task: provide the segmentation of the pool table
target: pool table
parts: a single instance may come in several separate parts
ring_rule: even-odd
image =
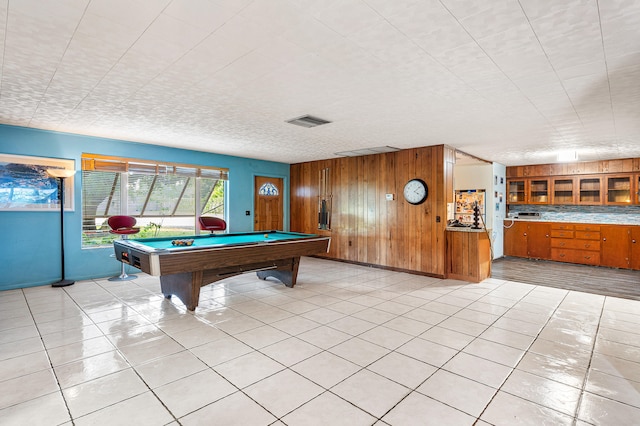
[[[188,310],[194,311],[198,304],[201,287],[225,278],[247,272],[256,272],[259,278],[275,277],[289,287],[293,287],[296,283],[300,257],[328,252],[331,237],[323,237],[318,235],[276,231],[263,231],[244,233],[212,234],[193,236],[114,240],[115,257],[120,261],[133,266],[151,275],[160,277],[162,293],[169,299],[174,294],[185,304]],[[192,246],[175,245],[192,242]]]

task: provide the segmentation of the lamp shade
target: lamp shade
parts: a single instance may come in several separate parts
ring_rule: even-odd
[[[60,178],[67,178],[73,176],[76,172],[76,170],[71,169],[55,168],[51,168],[46,170],[46,171],[51,177]]]

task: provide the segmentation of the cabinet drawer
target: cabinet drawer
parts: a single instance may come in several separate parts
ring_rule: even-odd
[[[589,240],[600,240],[600,232],[584,231],[575,231],[575,237],[576,239]]]
[[[600,226],[598,225],[593,225],[587,224],[589,225],[582,224],[580,225],[576,224],[575,227],[575,231],[579,231],[600,232]]]
[[[554,223],[551,225],[551,229],[554,230],[574,230],[574,226],[575,225],[571,224]]]
[[[600,241],[570,239],[569,239],[551,238],[551,247],[565,249],[572,249],[587,250],[600,251]]]
[[[574,254],[574,250],[570,249],[560,248],[551,248],[551,259],[555,261],[568,262],[573,263]]]
[[[551,248],[551,256],[552,260],[573,263],[591,265],[600,265],[600,255],[599,251],[591,251],[556,248]]]
[[[600,241],[588,240],[585,241],[575,240],[578,244],[578,248],[582,250],[590,250],[599,252],[600,250]]]
[[[576,263],[590,265],[600,265],[600,252],[576,251],[575,254],[575,258],[574,262]]]
[[[574,231],[570,230],[554,230],[552,229],[551,233],[551,237],[554,238],[574,238]]]

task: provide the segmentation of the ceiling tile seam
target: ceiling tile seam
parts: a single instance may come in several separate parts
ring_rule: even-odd
[[[363,0],[366,5],[401,34],[417,48],[447,71],[453,76],[463,85],[489,103],[489,100],[461,77],[429,52],[417,43],[410,37],[391,22],[388,19],[372,6],[367,3],[367,0]],[[474,39],[445,5],[440,2],[443,7],[456,21],[475,42],[475,39]],[[482,49],[483,53],[490,59],[486,52]],[[508,80],[513,83],[511,79]],[[514,84],[516,88],[520,89]],[[478,44],[476,40],[476,45]],[[495,62],[491,61],[495,64]]]
[[[443,7],[476,44],[483,53],[505,77],[520,93],[540,115],[551,129],[562,139],[562,134],[543,112],[541,112],[537,106],[523,91],[519,85],[515,83],[485,50],[478,41],[451,11],[441,0],[438,0]],[[491,102],[485,96],[475,90],[472,86],[471,89],[488,102]],[[509,116],[509,112],[504,112],[505,115]],[[456,74],[452,72],[456,77],[460,78]],[[518,4],[522,7],[519,0],[518,0]]]
[[[616,123],[616,119],[613,102],[609,70],[606,51],[604,41],[604,37],[602,25],[602,18],[600,8],[600,0],[596,0],[596,3],[598,15],[598,22],[600,31],[600,35],[605,68],[607,77],[607,83],[609,99],[610,109],[613,123],[613,127],[616,144],[619,140],[618,135],[618,131]]]
[[[254,2],[250,2],[243,8],[239,10],[230,18],[217,28],[206,35],[197,43],[178,58],[158,72],[154,77],[150,78],[148,82],[137,89],[128,97],[122,100],[117,106],[120,107],[147,87],[159,77],[168,69],[173,66],[201,45],[206,40],[225,26],[231,20],[242,13],[246,9]],[[140,38],[146,33],[146,28],[140,35],[123,54],[117,62],[111,67],[107,73],[80,102],[78,106],[83,102],[104,79],[108,74],[131,49]],[[169,7],[170,3],[167,4],[167,5],[156,17],[149,25],[147,29],[163,14],[165,10]],[[254,51],[255,49],[238,58],[230,64],[221,69],[223,69]],[[206,80],[208,76],[191,84],[190,87],[193,87],[202,81]],[[67,116],[62,122],[64,123],[70,114],[77,109],[77,105]],[[160,106],[151,109],[151,111],[156,110],[162,106]],[[97,118],[90,123],[93,124],[96,122]]]
[[[29,127],[37,114],[43,99],[44,99],[57,73],[60,66],[61,65],[70,45],[74,38],[83,19],[87,12],[90,2],[87,2],[83,11],[82,15],[78,21],[65,47],[64,51],[61,56],[49,81],[46,88],[43,93],[43,96],[39,99],[37,104],[33,111],[33,113],[29,120]],[[7,7],[7,15],[9,14],[9,10]]]
[[[60,125],[65,124],[69,118],[78,108],[95,90],[130,51],[141,38],[146,33],[150,26],[154,24],[157,20],[169,6],[170,3],[167,4],[156,16],[149,24],[120,56],[96,83],[77,104],[74,108],[69,111],[64,118],[60,121]],[[192,48],[175,61],[156,74],[150,81],[154,80],[163,73],[166,69],[174,64],[194,49]],[[130,99],[146,86],[145,84],[133,93],[127,98],[122,100],[117,106],[122,106],[124,102]],[[87,125],[94,125],[100,118],[96,117]],[[194,48],[204,41],[210,34],[203,38]],[[81,17],[80,22],[83,21]]]
[[[132,47],[137,43],[150,27],[169,6],[170,3],[167,4],[140,34],[120,56],[107,71],[103,73],[102,77],[96,83],[82,98],[73,109],[72,108],[60,122],[59,126],[63,125],[68,119],[78,108],[95,90],[104,80],[109,73],[119,64],[123,57],[129,53]],[[72,41],[76,31],[83,19],[86,13],[86,7],[85,11],[80,19],[71,39]],[[89,125],[95,124],[97,118],[91,121]],[[63,59],[66,53],[66,48],[63,54],[62,57]],[[88,9],[89,4],[87,6]]]
[[[580,122],[580,123],[583,128],[585,124],[577,110],[573,101],[568,93],[564,84],[552,62],[547,52],[541,42],[538,35],[533,27],[530,19],[523,7],[520,0],[517,0],[519,5],[528,24],[548,62],[556,77],[558,82],[562,88],[569,101],[574,112]]]

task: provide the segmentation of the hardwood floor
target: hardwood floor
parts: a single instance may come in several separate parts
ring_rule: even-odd
[[[611,268],[571,264],[549,261],[535,260],[511,257],[505,257],[495,260],[492,264],[491,277],[494,278],[565,289],[582,291],[602,295],[636,300],[640,300],[640,271],[635,271]]]

